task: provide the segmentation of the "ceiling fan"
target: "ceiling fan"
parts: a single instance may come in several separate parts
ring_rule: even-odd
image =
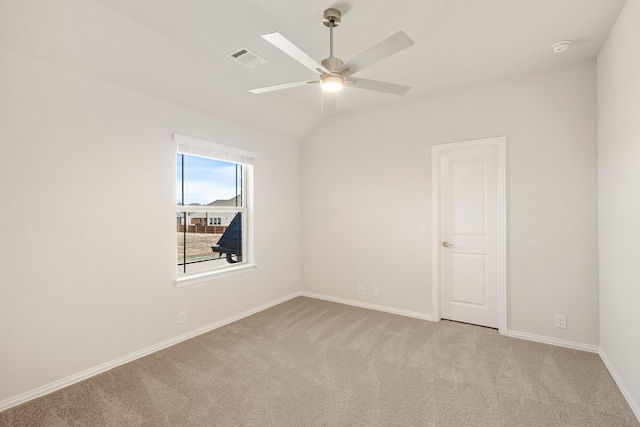
[[[414,42],[403,31],[399,31],[345,63],[333,55],[333,29],[341,23],[341,12],[333,7],[324,11],[323,24],[330,28],[330,56],[319,63],[278,32],[269,33],[261,36],[263,38],[306,67],[319,74],[319,79],[298,81],[251,89],[249,91],[256,94],[312,84],[320,83],[323,91],[322,112],[330,112],[335,110],[336,106],[337,93],[345,86],[399,95],[404,95],[411,87],[396,84],[352,77],[352,75],[358,73],[368,66],[388,57],[414,44]]]

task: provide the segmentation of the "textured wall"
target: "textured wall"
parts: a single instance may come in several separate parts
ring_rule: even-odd
[[[601,350],[611,369],[617,373],[617,380],[640,420],[640,337],[638,330],[640,320],[640,84],[640,2],[628,1],[598,58],[598,150],[600,282]]]
[[[300,225],[299,144],[242,127],[5,51],[0,50],[0,192],[3,204],[0,215],[3,230],[0,258],[2,281],[0,288],[0,402],[12,397],[298,291],[300,284]],[[255,259],[259,268],[247,273],[180,288],[175,288],[175,144],[172,140],[173,131],[257,151],[258,157],[255,163]],[[177,325],[178,310],[188,310],[188,323]]]
[[[430,145],[505,135],[507,147],[507,185],[508,329],[516,331],[593,345],[598,345],[597,189],[596,150],[596,73],[594,60],[543,72],[457,90],[421,99],[410,99],[384,106],[332,117],[302,144],[303,290],[427,314],[431,314],[431,236],[418,235],[420,223],[431,224],[431,190]],[[568,315],[568,329],[554,328],[554,314]],[[365,284],[366,295],[358,295],[357,284]],[[372,286],[380,287],[380,297],[371,296]]]

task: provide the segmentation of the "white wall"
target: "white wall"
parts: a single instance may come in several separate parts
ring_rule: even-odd
[[[639,419],[640,413],[640,336],[638,329],[640,322],[640,80],[640,1],[628,1],[598,57],[598,161],[600,280],[600,309],[601,353]]]
[[[430,145],[435,144],[505,135],[507,142],[508,288],[508,330],[592,345],[599,344],[598,315],[596,124],[596,73],[594,60],[530,75],[462,89],[425,98],[404,100],[387,106],[332,116],[302,145],[303,290],[326,295],[431,315],[431,235],[418,235],[420,223],[431,224]],[[568,315],[568,329],[554,328],[555,313]],[[357,284],[366,285],[366,296],[357,294]],[[380,287],[380,297],[370,296],[373,285]]]
[[[299,291],[300,277],[300,155],[298,143],[245,128],[5,51],[0,49],[0,185],[2,240],[0,247],[0,403],[34,389]],[[257,151],[255,174],[255,258],[259,268],[244,274],[181,288],[175,288],[175,154],[174,131]],[[188,323],[177,325],[178,310],[188,310]]]

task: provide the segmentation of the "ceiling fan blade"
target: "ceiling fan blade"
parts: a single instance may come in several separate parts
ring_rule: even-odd
[[[327,113],[332,112],[336,110],[337,94],[337,92],[324,92],[323,90],[322,107],[322,113]]]
[[[351,77],[347,80],[348,86],[346,87],[351,87],[370,90],[398,95],[404,95],[412,87],[390,83],[358,78]]]
[[[356,73],[367,67],[400,51],[411,46],[416,43],[407,35],[402,31],[398,31],[398,32],[368,49],[346,63],[341,69],[346,71],[349,67],[351,69],[343,75],[347,76]]]
[[[303,86],[308,84],[319,83],[320,80],[306,80],[302,81],[292,82],[281,84],[263,87],[251,89],[248,91],[256,94],[261,93],[286,89],[294,87]]]
[[[278,32],[275,32],[262,35],[263,38],[303,65],[316,73],[322,74],[323,73],[331,73],[326,68],[316,61]]]

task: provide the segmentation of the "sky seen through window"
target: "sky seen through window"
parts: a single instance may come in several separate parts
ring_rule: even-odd
[[[223,161],[182,154],[177,154],[176,199],[178,205],[182,204],[183,157],[184,157],[185,205],[195,204],[206,205],[217,200],[228,200],[241,193],[241,167],[236,168],[237,164]]]

